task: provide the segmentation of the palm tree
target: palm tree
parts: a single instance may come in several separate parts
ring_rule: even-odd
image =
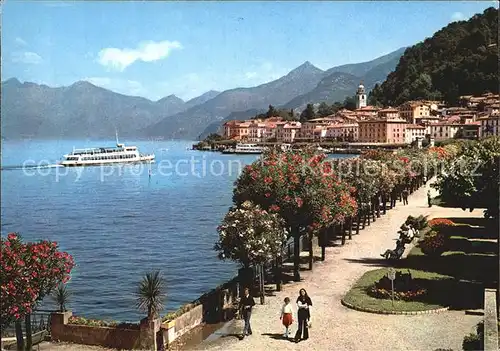
[[[163,309],[163,303],[166,295],[164,285],[164,280],[159,270],[157,270],[146,274],[140,283],[136,293],[137,306],[140,310],[147,311],[148,319],[156,318]]]
[[[53,300],[54,300],[59,307],[59,311],[61,312],[65,312],[66,310],[66,305],[70,300],[71,293],[67,288],[65,284],[62,283],[57,286],[52,295]]]

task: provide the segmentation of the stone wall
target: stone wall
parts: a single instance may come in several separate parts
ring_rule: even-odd
[[[498,319],[497,313],[496,298],[496,289],[485,289],[484,312],[484,351],[498,351],[499,349]]]
[[[130,350],[135,349],[156,349],[154,342],[154,332],[149,324],[145,324],[141,325],[140,329],[127,329],[111,327],[96,327],[90,326],[69,324],[69,319],[72,315],[72,312],[66,312],[62,313],[53,313],[51,319],[51,340],[55,341],[68,342],[89,345],[97,345],[110,348]]]
[[[166,346],[184,334],[203,323],[216,323],[229,320],[234,318],[234,310],[233,306],[236,301],[239,291],[238,280],[235,278],[203,295],[197,300],[185,306],[192,306],[190,309],[180,314],[173,319],[162,324],[163,336],[163,344]],[[184,306],[179,309],[181,311],[186,307]]]

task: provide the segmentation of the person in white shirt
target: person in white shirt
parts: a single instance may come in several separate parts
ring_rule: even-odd
[[[312,302],[305,289],[301,288],[299,292],[299,296],[297,300],[298,312],[298,328],[297,332],[295,336],[295,342],[299,342],[301,340],[307,340],[309,336],[308,330],[311,322],[311,316]]]
[[[282,322],[285,327],[285,332],[283,336],[288,339],[289,333],[289,328],[290,326],[293,322],[293,311],[292,306],[290,302],[290,299],[291,298],[287,297],[284,299],[284,303],[282,307],[281,312],[280,318]]]

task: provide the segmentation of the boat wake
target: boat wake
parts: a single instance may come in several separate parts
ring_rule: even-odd
[[[0,167],[0,170],[14,170],[33,169],[43,169],[52,168],[65,167],[59,164],[50,164],[48,165],[9,165]]]

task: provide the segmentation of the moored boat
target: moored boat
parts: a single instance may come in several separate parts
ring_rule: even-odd
[[[237,144],[234,148],[230,148],[222,150],[222,153],[227,154],[260,154],[264,152],[266,148],[261,146],[259,146],[256,144]]]

